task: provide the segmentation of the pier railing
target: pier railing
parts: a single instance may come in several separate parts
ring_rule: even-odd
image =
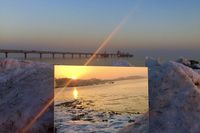
[[[65,52],[51,51],[47,51],[31,50],[12,50],[0,49],[0,53],[1,53],[5,54],[5,58],[8,58],[10,53],[15,53],[24,54],[24,59],[27,59],[29,53],[30,54],[39,54],[39,58],[42,59],[44,54],[49,54],[53,56],[51,56],[54,60],[55,56],[56,55],[62,55],[62,58],[64,58],[67,56],[65,55],[70,55],[72,59],[73,58],[75,57],[73,56],[78,56],[80,58],[87,58],[93,55],[95,53],[79,52]],[[128,57],[133,57],[133,55],[128,53],[121,53],[117,52],[119,53],[98,53],[94,55],[98,58],[99,58],[120,57],[125,57],[130,58]]]

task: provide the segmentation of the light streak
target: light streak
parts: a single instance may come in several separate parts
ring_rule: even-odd
[[[132,9],[127,16],[122,19],[122,20],[114,29],[108,36],[101,44],[94,53],[86,62],[84,65],[87,66],[96,56],[107,44],[108,46],[108,44],[116,35],[120,30],[126,23],[127,21],[134,12],[136,11],[137,7],[135,7],[134,9],[133,7],[133,11]]]
[[[123,18],[125,19],[122,19],[122,20],[108,36],[101,44],[90,58],[86,61],[84,65],[86,66],[87,65],[96,57],[96,53],[97,54],[111,41],[120,30],[122,28],[133,13],[135,13],[137,9],[139,4],[137,5],[130,11],[128,15]],[[64,89],[67,89],[64,87],[56,94],[55,95],[55,96],[49,100],[48,101],[42,108],[35,116],[31,121],[26,124],[23,128],[18,131],[18,133],[27,133],[33,125],[46,111],[49,107],[51,105],[54,103],[54,99],[55,98],[59,96],[61,92],[62,93]],[[71,82],[73,80],[69,80],[66,86],[68,86]]]

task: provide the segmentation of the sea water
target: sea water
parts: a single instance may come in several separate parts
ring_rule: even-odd
[[[58,133],[69,133],[73,132],[86,133],[100,132],[105,133],[112,133],[117,132],[121,129],[129,125],[139,119],[144,113],[148,111],[148,78],[141,78],[143,79],[122,80],[95,85],[85,86],[79,87],[75,87],[55,88],[55,94],[59,93],[60,95],[54,99],[55,108],[54,109],[54,119],[55,117],[54,124],[56,129]]]
[[[121,113],[144,113],[149,110],[148,109],[148,80],[147,78],[137,79],[125,80],[115,81],[111,83],[108,83],[96,85],[77,87],[56,88],[55,91],[55,95],[58,91],[62,91],[61,95],[55,99],[56,104],[57,103],[67,101],[76,100],[80,100],[89,101],[93,104],[83,105],[87,108],[93,109],[94,110],[107,112],[110,111]]]

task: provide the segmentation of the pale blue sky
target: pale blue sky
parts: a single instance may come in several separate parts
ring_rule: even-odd
[[[200,0],[16,0],[0,0],[0,48],[17,49],[31,49],[73,51],[94,51],[115,27],[129,12],[133,8],[137,7],[137,9],[117,35],[111,41],[106,48],[109,51],[115,51],[119,49],[130,51],[145,49],[146,50],[166,49],[189,50],[193,51],[200,48]]]

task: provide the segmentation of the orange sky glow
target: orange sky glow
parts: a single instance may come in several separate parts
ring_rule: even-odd
[[[118,67],[100,66],[73,66],[55,65],[54,74],[55,72],[55,77],[56,79],[61,78],[72,78],[72,80],[75,76],[78,79],[89,79],[93,78],[102,79],[113,79],[121,77],[136,76],[141,76],[148,77],[148,68],[146,67]]]

